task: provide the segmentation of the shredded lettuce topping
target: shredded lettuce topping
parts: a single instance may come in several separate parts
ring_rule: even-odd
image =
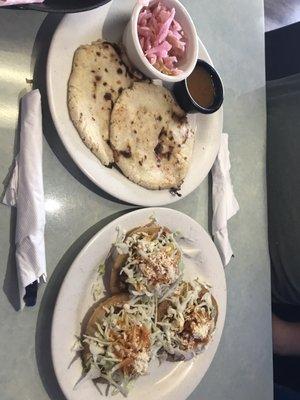
[[[97,276],[95,281],[92,285],[92,286],[91,290],[93,299],[95,302],[100,300],[103,295],[103,276],[105,272],[105,266],[104,264],[100,264],[97,269]]]
[[[127,260],[121,270],[120,274],[124,281],[128,284],[130,293],[136,296],[140,295],[155,296],[161,297],[167,288],[176,282],[182,273],[181,252],[174,238],[174,234],[161,226],[158,233],[154,234],[146,230],[141,232],[134,233],[128,236],[116,244],[117,249],[120,254],[128,254]]]
[[[78,384],[90,380],[108,383],[112,388],[112,395],[122,393],[126,398],[137,377],[147,374],[151,359],[157,357],[161,360],[171,355],[176,359],[187,359],[202,351],[211,338],[215,329],[218,314],[217,305],[211,293],[211,287],[197,278],[191,281],[183,281],[182,276],[184,267],[182,254],[184,254],[175,239],[178,234],[156,224],[156,220],[152,217],[151,224],[145,226],[146,229],[138,229],[128,234],[119,228],[115,247],[118,253],[127,255],[126,260],[120,272],[120,278],[127,283],[131,297],[129,301],[107,307],[103,307],[105,314],[94,327],[92,336],[85,335],[74,343],[73,350],[79,352],[87,352],[87,357],[83,357],[85,374]],[[93,299],[98,302],[103,294],[103,278],[105,267],[102,263],[97,270],[97,278],[92,287]]]
[[[92,369],[93,376],[104,379],[112,385],[125,396],[127,396],[129,384],[139,376],[147,373],[150,360],[156,350],[155,344],[156,340],[156,329],[152,319],[155,312],[155,302],[149,299],[141,301],[141,299],[132,299],[121,307],[113,306],[105,309],[106,314],[101,323],[96,324],[97,328],[94,336],[83,335],[83,343],[87,343],[89,347],[90,356],[85,366],[89,373]]]
[[[127,396],[130,388],[137,377],[147,373],[150,360],[154,357],[163,358],[167,353],[183,359],[188,359],[202,351],[211,338],[215,328],[217,317],[217,309],[212,297],[209,285],[196,278],[189,282],[184,281],[178,282],[164,295],[159,304],[156,297],[139,296],[133,298],[122,306],[111,306],[105,309],[105,316],[100,323],[96,324],[96,330],[93,336],[83,335],[82,344],[86,343],[89,347],[90,356],[85,366],[87,374],[84,380],[101,378],[113,386],[115,391]]]
[[[217,314],[217,309],[212,300],[212,296],[210,292],[210,286],[202,282],[197,278],[189,282],[182,281],[175,290],[174,292],[164,297],[163,301],[159,304],[159,321],[157,324],[160,328],[163,334],[162,339],[162,348],[171,354],[184,354],[184,352],[191,352],[191,354],[196,354],[203,349],[210,339],[215,329]]]

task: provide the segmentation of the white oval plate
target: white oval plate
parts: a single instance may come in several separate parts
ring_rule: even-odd
[[[84,383],[74,390],[74,385],[79,379],[82,373],[81,361],[78,359],[70,365],[75,353],[70,350],[75,340],[75,335],[80,335],[80,324],[86,312],[94,302],[92,296],[92,286],[96,279],[96,272],[99,264],[103,263],[113,243],[116,239],[118,227],[126,231],[149,222],[149,217],[154,215],[160,224],[165,225],[173,231],[179,230],[184,237],[190,240],[190,250],[197,255],[197,263],[186,257],[184,261],[185,265],[184,278],[199,276],[212,285],[212,292],[218,302],[219,312],[216,329],[212,340],[204,351],[192,360],[184,362],[164,362],[160,366],[156,360],[152,360],[149,374],[138,379],[128,398],[132,400],[181,400],[186,399],[199,383],[208,369],[217,349],[221,336],[224,324],[226,309],[226,284],[223,266],[216,248],[210,237],[202,227],[192,219],[183,213],[174,210],[163,208],[152,209],[142,209],[126,214],[112,222],[96,234],[81,251],[71,266],[63,282],[55,307],[52,325],[52,355],[55,372],[59,383],[65,395],[68,400],[95,400],[103,398],[94,384],[90,381]],[[119,394],[110,398],[118,400],[124,398]]]
[[[47,89],[50,109],[56,129],[66,149],[76,164],[96,185],[116,198],[132,204],[147,206],[158,206],[172,203],[178,200],[178,196],[172,194],[167,190],[158,191],[145,189],[132,182],[114,168],[110,169],[103,166],[93,153],[84,145],[70,119],[67,104],[67,85],[71,69],[74,52],[80,45],[89,43],[103,37],[107,40],[115,41],[121,38],[126,23],[130,17],[130,13],[136,1],[130,0],[124,0],[118,3],[118,16],[113,12],[114,2],[109,3],[98,9],[82,13],[66,15],[59,25],[53,37],[49,52],[47,66]],[[197,130],[193,156],[189,170],[181,190],[182,198],[186,196],[199,186],[210,170],[216,157],[219,147],[223,124],[223,110],[222,109],[211,115],[195,114]],[[199,57],[211,63],[211,59],[202,43],[199,39]]]

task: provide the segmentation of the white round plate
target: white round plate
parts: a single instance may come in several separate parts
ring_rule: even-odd
[[[134,5],[135,0],[124,0],[116,5],[115,0],[97,9],[88,12],[66,15],[61,22],[54,35],[49,52],[47,67],[47,87],[49,104],[53,120],[58,133],[65,147],[76,164],[96,185],[116,198],[132,204],[147,206],[158,206],[172,203],[178,200],[178,196],[172,194],[167,190],[150,190],[143,188],[132,182],[114,168],[110,169],[103,166],[93,153],[84,145],[70,119],[67,104],[67,85],[71,69],[74,52],[80,45],[90,43],[100,38],[104,38],[109,41],[119,41]],[[182,198],[186,196],[199,186],[210,170],[217,154],[219,147],[223,124],[223,110],[222,109],[211,115],[195,114],[197,130],[193,156],[189,170],[181,190]],[[209,56],[202,42],[199,39],[199,57],[211,63]]]
[[[82,372],[81,362],[79,358],[71,364],[74,354],[71,349],[75,341],[75,335],[80,335],[80,324],[90,306],[94,303],[92,295],[92,286],[96,279],[98,264],[103,263],[117,235],[117,228],[127,231],[135,227],[148,223],[150,217],[154,216],[161,225],[165,225],[173,231],[179,230],[186,239],[190,250],[189,254],[194,254],[194,261],[189,257],[184,258],[185,269],[183,278],[191,278],[199,276],[212,285],[212,292],[218,302],[219,312],[216,329],[213,338],[204,351],[192,360],[183,362],[165,362],[159,365],[157,360],[152,360],[149,375],[139,378],[128,396],[129,400],[185,400],[199,383],[208,369],[217,349],[221,336],[224,324],[226,309],[226,284],[224,270],[217,250],[210,237],[202,227],[187,215],[174,210],[163,208],[152,209],[142,209],[126,214],[112,222],[96,234],[82,250],[71,266],[63,282],[55,307],[52,325],[52,355],[55,372],[59,383],[65,395],[68,400],[91,400],[104,399],[92,382],[88,381],[78,386],[74,391],[74,386],[81,376]],[[117,400],[123,399],[122,394],[111,397]]]

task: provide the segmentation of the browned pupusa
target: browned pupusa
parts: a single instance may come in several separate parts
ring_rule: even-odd
[[[130,87],[137,78],[133,76],[123,62],[118,47],[110,43],[99,40],[89,45],[80,46],[75,52],[73,62],[72,70],[68,85],[68,106],[71,119],[85,145],[99,158],[102,163],[107,166],[114,162],[113,153],[109,145],[109,127],[111,111],[114,104],[123,89]]]
[[[194,142],[194,133],[189,124],[186,115],[173,98],[169,90],[161,86],[143,82],[135,82],[132,87],[124,90],[116,102],[111,115],[110,142],[114,149],[115,161],[126,177],[134,182],[148,189],[163,189],[180,188],[187,173],[191,160]]]

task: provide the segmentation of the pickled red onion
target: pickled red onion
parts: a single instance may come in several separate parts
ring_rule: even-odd
[[[169,9],[159,1],[150,2],[150,5],[146,5],[148,0],[139,0],[140,4],[145,5],[140,12],[138,19],[138,28],[137,26],[139,41],[142,49],[149,62],[162,72],[169,75],[177,75],[182,72],[176,66],[185,53],[186,47],[185,34],[180,24],[175,19],[175,8]]]

